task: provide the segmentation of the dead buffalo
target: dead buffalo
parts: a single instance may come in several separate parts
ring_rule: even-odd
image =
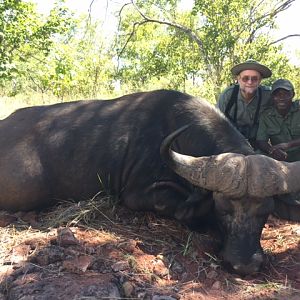
[[[43,208],[63,199],[83,200],[94,196],[102,186],[109,194],[116,196],[128,207],[134,210],[150,210],[169,217],[174,217],[187,224],[197,224],[209,219],[217,224],[224,238],[222,256],[224,261],[228,263],[240,274],[248,274],[258,270],[263,261],[263,254],[260,244],[261,232],[268,216],[274,210],[273,195],[298,191],[300,187],[298,180],[300,172],[300,163],[282,163],[266,157],[254,154],[252,149],[245,139],[226,119],[223,115],[207,102],[176,91],[159,90],[156,91],[127,95],[117,99],[102,101],[97,100],[66,103],[20,109],[0,122],[0,208],[8,211],[29,210]],[[187,128],[171,133],[187,124],[192,124]],[[171,148],[177,152],[170,151],[170,143],[174,140]]]

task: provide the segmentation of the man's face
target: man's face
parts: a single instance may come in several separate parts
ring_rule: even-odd
[[[241,91],[246,94],[254,94],[256,91],[261,82],[262,78],[260,73],[254,70],[244,70],[239,74],[237,79],[240,87]]]
[[[272,97],[273,103],[278,112],[287,112],[290,108],[292,104],[292,100],[294,95],[294,91],[290,91],[280,88],[278,89],[277,89],[272,93]]]

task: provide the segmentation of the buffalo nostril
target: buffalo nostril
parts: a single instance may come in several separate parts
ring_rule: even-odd
[[[263,254],[259,253],[255,253],[254,255],[253,253],[252,259],[252,263],[256,263],[259,264],[263,263],[264,259]]]
[[[233,265],[232,267],[234,270],[236,272],[241,275],[247,275],[259,271],[260,267],[263,262],[263,255],[260,253],[254,253],[251,258],[251,262],[247,264],[243,264],[239,263]]]
[[[239,271],[241,267],[241,265],[234,265],[233,268],[235,271]]]

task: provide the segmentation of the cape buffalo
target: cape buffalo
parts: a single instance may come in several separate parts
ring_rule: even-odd
[[[195,224],[213,217],[224,237],[222,255],[223,259],[239,274],[249,274],[258,270],[263,261],[263,254],[260,244],[261,232],[268,216],[273,210],[273,195],[298,191],[300,187],[297,181],[300,173],[300,163],[284,163],[259,155],[255,155],[250,145],[220,112],[207,102],[179,92],[168,90],[159,90],[151,92],[136,93],[112,100],[100,100],[81,101],[20,109],[0,122],[0,208],[8,211],[31,210],[47,207],[61,199],[83,200],[94,196],[102,186],[109,194],[116,196],[130,209],[155,211],[162,215],[175,218],[187,224]],[[177,129],[187,124],[191,124],[189,128]],[[169,146],[174,139],[171,150]]]

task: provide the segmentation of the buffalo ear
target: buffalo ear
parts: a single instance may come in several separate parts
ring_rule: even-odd
[[[278,195],[273,197],[274,199],[274,210],[273,215],[281,219],[287,220],[290,221],[300,222],[300,194],[292,193],[290,194]]]

